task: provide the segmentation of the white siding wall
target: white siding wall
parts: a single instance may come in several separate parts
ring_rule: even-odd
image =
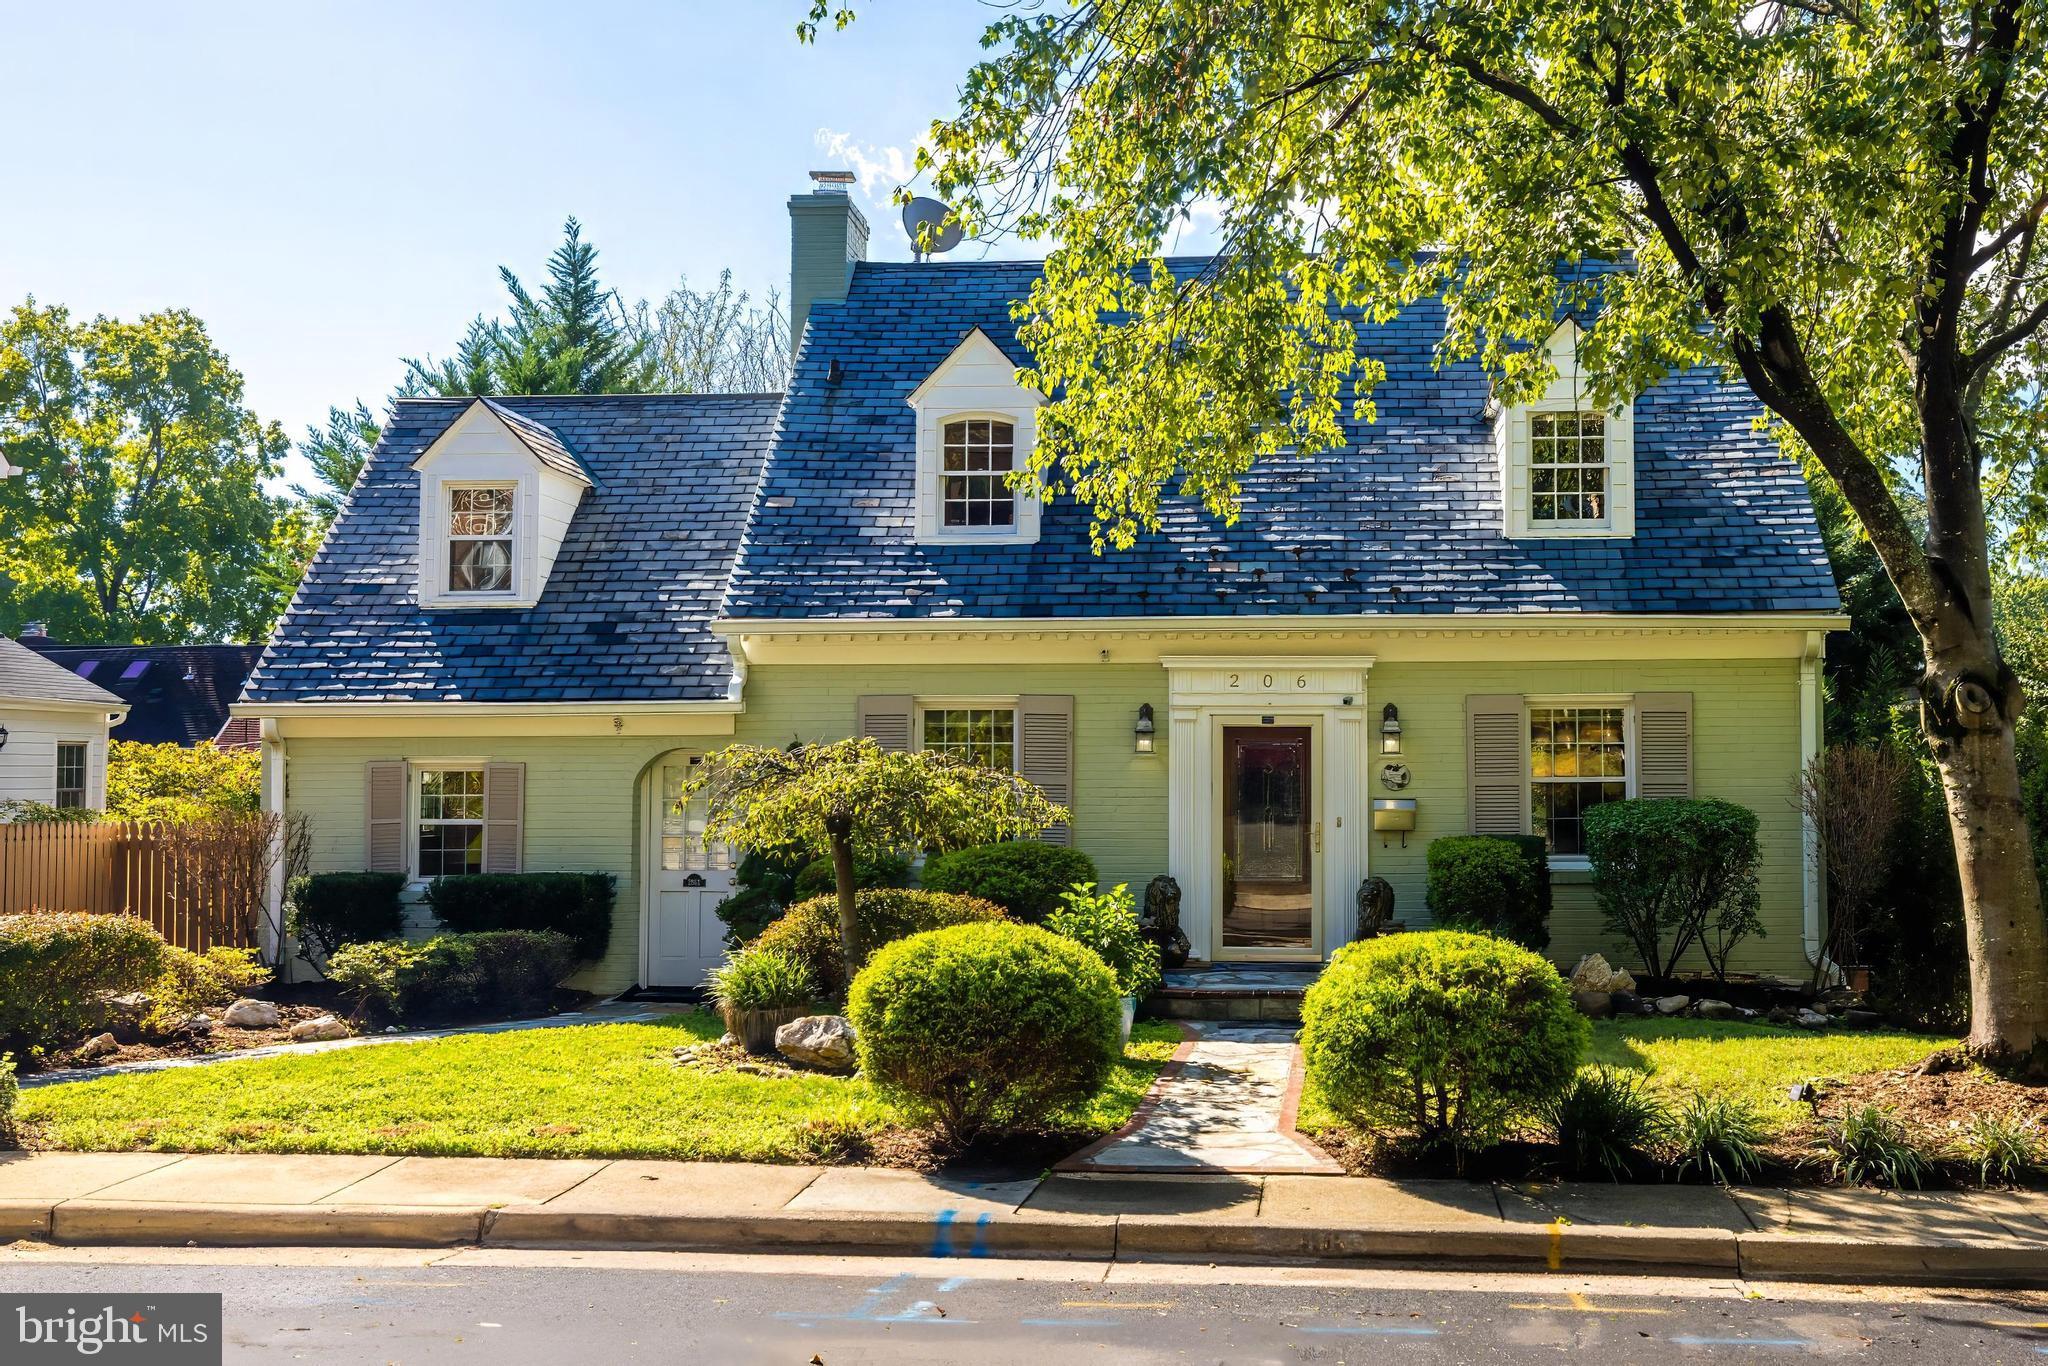
[[[105,805],[105,775],[108,728],[104,714],[72,710],[46,710],[0,705],[0,725],[8,729],[7,743],[0,750],[0,801],[29,800],[47,803],[55,801],[57,745],[66,742],[86,742],[89,746],[87,762],[87,805],[98,809]]]

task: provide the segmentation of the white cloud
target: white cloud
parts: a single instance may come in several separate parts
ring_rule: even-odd
[[[877,208],[889,208],[895,188],[910,182],[915,176],[916,143],[909,147],[862,143],[849,134],[822,127],[815,134],[816,145],[827,156],[841,161],[856,174],[862,198]]]

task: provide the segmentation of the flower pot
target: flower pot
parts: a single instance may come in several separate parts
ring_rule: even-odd
[[[1121,998],[1120,1023],[1120,1048],[1127,1047],[1130,1041],[1138,1000],[1134,995]]]
[[[721,1010],[727,1030],[737,1038],[749,1053],[768,1055],[775,1053],[775,1035],[778,1028],[810,1013],[809,1007],[788,1007],[776,1009],[739,1009],[728,1007]]]
[[[1860,995],[1869,993],[1871,982],[1871,970],[1868,966],[1850,965],[1845,968],[1849,987],[1852,991]]]

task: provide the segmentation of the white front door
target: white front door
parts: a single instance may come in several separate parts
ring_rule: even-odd
[[[701,755],[674,755],[663,760],[656,778],[654,873],[648,953],[647,987],[696,988],[703,986],[705,975],[722,961],[724,926],[714,908],[731,892],[734,857],[725,846],[704,840],[705,802],[701,793],[684,805],[677,802],[686,778],[704,762]]]

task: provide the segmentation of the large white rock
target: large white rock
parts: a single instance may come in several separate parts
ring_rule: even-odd
[[[329,1014],[294,1023],[288,1031],[290,1038],[296,1041],[318,1041],[347,1038],[351,1036],[350,1028],[333,1015]]]
[[[803,1016],[777,1028],[774,1043],[778,1052],[795,1061],[831,1071],[853,1071],[856,1065],[854,1046],[855,1032],[847,1018],[834,1015]]]
[[[76,1050],[74,1055],[76,1060],[82,1062],[91,1062],[115,1052],[119,1046],[114,1034],[106,1032],[89,1039]]]
[[[1627,971],[1613,968],[1602,955],[1596,953],[1584,956],[1573,969],[1569,979],[1570,989],[1575,992],[1633,993],[1636,989],[1635,979]]]
[[[236,999],[222,1015],[222,1024],[228,1027],[251,1029],[275,1029],[281,1021],[278,1007],[272,1003],[251,998]]]
[[[1683,1013],[1691,1003],[1689,998],[1681,993],[1657,998],[1655,1004],[1658,1014],[1672,1016]]]

